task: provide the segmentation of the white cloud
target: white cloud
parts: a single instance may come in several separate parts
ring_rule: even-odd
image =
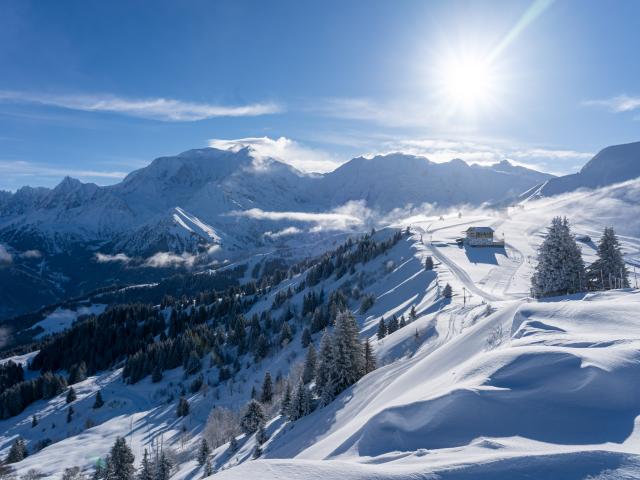
[[[37,163],[18,160],[0,161],[0,173],[2,176],[9,175],[16,177],[51,177],[60,178],[66,176],[83,179],[120,179],[125,177],[128,173],[120,171],[104,171],[54,167]]]
[[[214,148],[237,151],[242,148],[248,147],[252,150],[254,158],[259,161],[269,158],[275,159],[288,164],[299,170],[306,172],[328,172],[333,170],[343,163],[334,156],[326,152],[304,146],[286,137],[281,137],[274,139],[267,137],[250,137],[237,139],[209,139],[209,145]]]
[[[96,261],[99,263],[106,263],[117,262],[125,264],[129,263],[132,259],[123,253],[119,253],[114,255],[100,253],[98,252],[95,256]]]
[[[275,103],[260,103],[232,106],[190,102],[166,98],[131,99],[109,94],[100,95],[82,94],[68,94],[64,95],[42,94],[13,91],[0,91],[0,101],[19,103],[37,104],[84,111],[116,113],[136,117],[164,121],[173,121],[177,122],[194,121],[217,117],[234,117],[257,116],[282,112],[282,107]]]
[[[0,266],[4,265],[8,265],[12,263],[13,261],[13,257],[8,251],[4,245],[0,244]]]
[[[288,227],[276,232],[266,231],[263,236],[270,238],[275,239],[285,236],[293,235],[298,234],[304,231],[296,227]]]
[[[189,268],[193,266],[196,260],[196,256],[185,252],[179,255],[171,252],[158,252],[150,257],[144,262],[144,266],[155,268],[180,267],[185,267]]]
[[[640,108],[640,96],[631,96],[624,94],[607,99],[599,100],[591,100],[583,102],[584,105],[589,106],[597,106],[606,108],[616,113],[629,112]]]
[[[249,218],[257,220],[284,221],[285,220],[302,222],[315,224],[311,231],[330,230],[346,230],[363,225],[365,221],[369,216],[369,212],[361,201],[354,201],[346,204],[330,212],[322,213],[318,213],[287,211],[266,211],[256,208],[240,211],[231,212],[230,215]]]
[[[329,117],[372,122],[381,125],[393,127],[422,127],[431,125],[435,123],[435,117],[432,108],[425,108],[425,104],[420,101],[393,100],[385,102],[379,102],[366,98],[331,98],[306,108],[306,110]]]

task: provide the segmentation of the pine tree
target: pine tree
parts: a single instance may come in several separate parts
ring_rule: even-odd
[[[311,408],[310,401],[310,394],[308,389],[304,383],[301,380],[296,387],[293,393],[288,415],[291,420],[294,421],[310,413]]]
[[[72,421],[74,412],[73,406],[69,406],[67,410],[67,415],[66,419],[67,423],[70,423]]]
[[[176,413],[177,417],[184,417],[188,415],[190,410],[189,404],[186,398],[182,396],[179,399],[176,410]]]
[[[307,348],[311,342],[312,340],[311,333],[309,329],[310,328],[305,327],[302,334],[301,340],[303,348]]]
[[[449,283],[447,283],[444,288],[442,292],[443,297],[448,299],[452,298],[453,294],[452,288]]]
[[[38,425],[38,419],[37,415],[34,414],[32,417],[32,421],[31,426],[33,428]]]
[[[310,344],[308,348],[303,370],[302,377],[303,382],[306,384],[310,383],[314,378],[316,373],[317,363],[317,354],[313,344]]]
[[[287,415],[290,406],[291,400],[291,387],[289,383],[287,382],[285,386],[285,388],[281,403],[280,411],[281,415]]]
[[[280,334],[280,344],[284,346],[285,345],[289,342],[291,341],[293,335],[292,334],[291,329],[287,321],[284,321],[282,327]]]
[[[364,358],[362,346],[358,337],[358,329],[353,315],[349,312],[341,312],[336,319],[336,324],[334,333],[333,352],[333,362],[330,371],[331,380],[330,387],[332,390],[327,391],[329,398],[334,397],[345,389],[359,380],[364,374]],[[328,395],[323,395],[326,399]]]
[[[99,390],[96,395],[94,403],[92,408],[94,409],[98,409],[102,407],[104,404],[103,397],[102,399],[101,391]]]
[[[366,338],[364,346],[364,353],[365,375],[373,371],[377,368],[376,365],[376,357],[371,344],[369,338]]]
[[[18,437],[12,444],[6,459],[6,464],[16,463],[21,461],[28,456],[28,451],[25,443],[22,438]]]
[[[317,364],[315,388],[316,388],[316,392],[321,398],[325,391],[333,391],[333,387],[330,387],[331,377],[330,373],[333,365],[333,342],[331,334],[326,329],[321,341]]]
[[[415,305],[412,305],[409,315],[409,321],[410,323],[415,321],[417,318],[417,314],[416,310]]]
[[[241,419],[240,427],[243,433],[249,435],[256,432],[260,424],[266,420],[266,417],[263,409],[260,403],[251,399],[245,408],[245,412]]]
[[[394,314],[387,324],[387,332],[389,335],[393,333],[398,330],[399,326],[399,323],[397,318]]]
[[[566,218],[555,217],[552,221],[547,234],[538,251],[538,262],[532,280],[532,292],[535,297],[542,297],[562,295],[582,291],[586,281],[585,270],[580,248],[572,235]]]
[[[266,372],[264,378],[261,390],[260,401],[264,404],[268,404],[272,402],[273,396],[273,385],[270,372]]]
[[[591,288],[600,290],[618,288],[630,288],[628,277],[629,273],[623,258],[620,243],[612,227],[606,227],[598,245],[596,261],[588,268],[588,277]]]
[[[433,270],[434,266],[434,264],[433,260],[431,256],[427,256],[426,260],[425,261],[425,269],[426,271],[430,271]]]
[[[214,474],[213,469],[210,458],[207,458],[207,459],[204,466],[203,473],[203,477],[201,478],[206,478]]]
[[[156,470],[156,480],[170,480],[171,472],[173,468],[173,462],[169,459],[164,451],[162,451],[159,460],[155,463],[157,463],[155,470]]]
[[[133,480],[134,476],[134,466],[133,466],[135,458],[131,450],[123,437],[118,437],[110,451],[107,464],[107,480]]]
[[[69,387],[66,397],[66,403],[68,404],[76,400],[77,396],[75,391],[73,387]]]
[[[266,431],[264,422],[263,422],[258,426],[258,430],[256,432],[256,441],[258,445],[261,445],[265,443],[268,439],[268,437]]]
[[[85,362],[81,361],[80,363],[72,366],[69,373],[68,383],[71,385],[82,381],[87,378],[87,368]]]
[[[382,317],[379,322],[378,324],[377,337],[378,340],[382,340],[387,334],[387,328],[384,319],[384,317]]]
[[[144,449],[143,458],[141,463],[140,470],[137,476],[137,480],[155,480],[154,469],[151,461],[150,461],[148,452],[146,448]]]
[[[161,368],[157,364],[152,371],[151,379],[153,383],[157,383],[161,381],[163,377]]]
[[[210,448],[205,438],[202,438],[200,444],[198,451],[197,458],[198,464],[202,466],[203,465],[205,464],[207,460],[210,453]]]
[[[235,436],[233,436],[230,441],[229,446],[230,451],[233,452],[237,451],[238,449],[238,444],[237,440]]]

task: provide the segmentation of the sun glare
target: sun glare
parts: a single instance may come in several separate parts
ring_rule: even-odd
[[[451,57],[443,62],[439,70],[440,81],[443,99],[449,106],[455,109],[470,112],[476,112],[492,103],[496,88],[496,78],[491,63],[483,59],[465,56]]]

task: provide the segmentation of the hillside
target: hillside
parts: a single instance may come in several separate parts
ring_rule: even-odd
[[[248,320],[267,311],[273,319],[286,318],[289,310],[292,339],[272,348],[264,359],[254,362],[252,355],[244,355],[231,379],[222,379],[220,364],[202,361],[203,386],[192,392],[190,386],[200,373],[186,374],[182,366],[164,371],[162,380],[155,384],[147,374],[133,384],[122,382],[123,364],[97,371],[75,385],[74,418],[67,424],[64,394],[34,402],[16,416],[1,421],[0,455],[4,455],[17,434],[25,438],[30,449],[45,437],[54,443],[15,465],[20,474],[34,467],[57,479],[64,468],[77,465],[90,472],[97,458],[103,458],[118,435],[126,437],[139,463],[144,448],[154,448],[162,441],[177,464],[172,478],[201,478],[203,470],[194,459],[202,433],[211,439],[206,420],[212,411],[233,411],[250,400],[252,387],[259,390],[266,371],[276,380],[276,398],[281,398],[283,382],[295,378],[304,358],[301,334],[317,320],[303,313],[311,293],[342,291],[359,327],[360,336],[373,344],[379,366],[328,404],[295,421],[287,421],[273,404],[260,459],[253,460],[256,436],[237,433],[235,451],[225,439],[210,455],[215,478],[320,478],[518,478],[634,478],[640,470],[640,446],[635,425],[640,409],[638,388],[640,332],[636,317],[640,296],[632,289],[574,295],[537,301],[527,296],[536,251],[552,215],[568,214],[575,232],[597,238],[604,224],[616,226],[628,265],[633,266],[640,256],[640,225],[634,221],[640,182],[634,181],[598,190],[529,202],[508,212],[472,211],[441,217],[419,216],[398,220],[396,227],[411,225],[411,235],[398,238],[387,251],[353,244],[295,268],[291,275],[269,277],[272,287],[256,296],[247,289],[239,306]],[[506,241],[505,249],[459,248],[454,241],[468,225],[492,225]],[[376,334],[381,316],[388,320],[395,315],[409,323],[378,341]],[[176,418],[176,406],[181,393],[189,402],[190,414]],[[595,243],[582,243],[584,261],[593,261]],[[327,271],[328,261],[341,258],[353,266]],[[224,326],[232,319],[212,311],[211,325]],[[395,229],[375,233],[375,243],[394,239]],[[177,302],[159,306],[168,317],[172,308],[190,316]],[[98,411],[91,408],[99,388],[106,402]],[[447,282],[453,287],[454,297],[446,300],[440,293]],[[423,265],[428,255],[436,261],[434,271],[425,271]],[[362,312],[362,300],[370,294],[376,301]],[[349,257],[349,252],[375,251],[379,254]],[[321,328],[310,337],[319,348]],[[38,427],[31,428],[32,415],[38,418]],[[346,258],[368,258],[353,264]],[[14,360],[35,359],[33,353]],[[282,338],[279,326],[271,335]],[[131,370],[133,364],[128,359],[123,368]],[[208,303],[206,294],[196,304]]]
[[[579,189],[592,189],[630,180],[640,177],[640,142],[610,146],[603,149],[597,154],[577,173],[550,179],[540,189],[539,193],[546,196],[551,196],[569,192]]]

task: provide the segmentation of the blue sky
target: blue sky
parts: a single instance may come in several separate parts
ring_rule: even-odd
[[[640,140],[640,29],[640,2],[575,0],[501,1],[245,1],[1,1],[0,8],[0,188],[14,190],[24,184],[54,186],[65,174],[104,185],[118,181],[124,174],[160,156],[209,145],[230,148],[238,144],[251,144],[263,155],[274,155],[306,171],[328,170],[354,156],[400,150],[444,161],[454,157],[485,163],[505,158],[556,173],[575,171],[605,145]]]

